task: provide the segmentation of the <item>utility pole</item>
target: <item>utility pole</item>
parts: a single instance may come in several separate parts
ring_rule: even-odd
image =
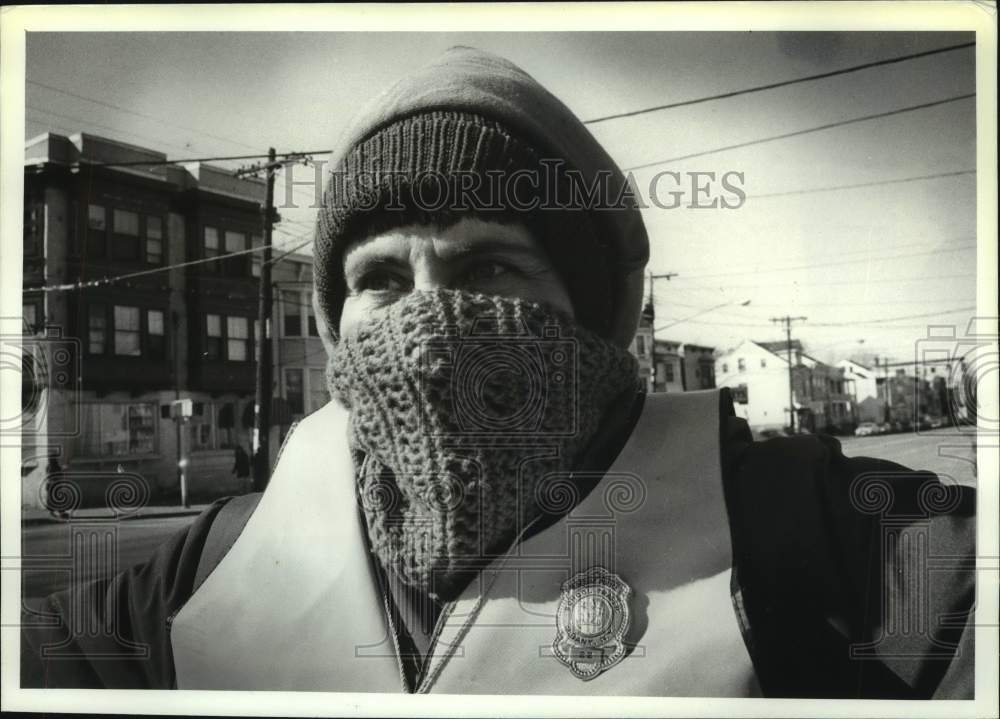
[[[271,425],[272,391],[273,380],[271,319],[273,306],[272,261],[273,226],[277,216],[274,206],[274,188],[276,172],[284,166],[297,163],[308,164],[313,160],[307,153],[285,153],[280,161],[272,146],[268,152],[268,159],[266,163],[239,169],[234,174],[238,177],[257,174],[263,170],[266,178],[266,196],[264,212],[264,231],[258,297],[259,301],[258,312],[260,334],[255,349],[256,368],[252,471],[254,488],[258,491],[264,491],[269,480],[270,464],[269,438]]]
[[[655,321],[655,308],[654,285],[656,280],[661,279],[665,279],[669,281],[672,278],[677,276],[677,273],[673,273],[653,274],[651,271],[648,275],[649,287],[648,302],[648,306],[650,310],[650,319]]]
[[[272,239],[274,215],[274,188],[275,172],[280,165],[276,160],[276,151],[273,147],[269,149],[267,164],[238,170],[236,176],[252,175],[264,169],[266,177],[266,195],[263,221],[264,227],[262,256],[258,294],[258,311],[259,333],[255,348],[256,365],[252,471],[254,488],[259,492],[265,489],[269,476],[269,441],[272,394],[271,332],[272,296],[271,277]]]
[[[789,389],[789,408],[790,430],[792,434],[795,434],[795,410],[794,406],[793,377],[792,349],[791,328],[792,323],[798,321],[805,321],[807,318],[803,316],[793,317],[787,315],[783,317],[771,318],[770,321],[784,324],[786,333]]]

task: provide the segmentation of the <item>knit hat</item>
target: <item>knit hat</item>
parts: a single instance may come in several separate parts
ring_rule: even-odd
[[[350,243],[391,227],[414,223],[449,224],[471,213],[485,220],[522,222],[542,244],[567,287],[579,323],[619,346],[628,346],[635,332],[642,295],[642,271],[648,258],[648,239],[626,178],[596,140],[568,108],[520,68],[498,56],[458,46],[390,87],[359,115],[330,158],[323,208],[319,211],[314,252],[315,303],[321,334],[328,348],[334,347],[345,293],[343,254]]]

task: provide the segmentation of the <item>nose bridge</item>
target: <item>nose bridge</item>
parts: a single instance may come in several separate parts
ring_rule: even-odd
[[[450,289],[452,274],[447,260],[439,255],[434,235],[421,237],[421,241],[414,243],[411,252],[410,259],[413,276],[414,289],[419,290]]]

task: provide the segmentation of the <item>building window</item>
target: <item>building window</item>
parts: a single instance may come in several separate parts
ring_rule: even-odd
[[[236,438],[235,407],[234,403],[228,402],[218,408],[216,425],[217,431],[217,449],[233,449],[236,445]]]
[[[233,361],[247,361],[249,358],[249,323],[247,318],[243,317],[227,317],[227,359]]]
[[[44,235],[44,204],[36,202],[27,202],[24,208],[23,241],[23,257],[34,257],[41,254],[41,246]]]
[[[315,412],[323,406],[329,401],[329,396],[326,385],[324,369],[311,368],[309,371],[309,378],[310,412]]]
[[[737,368],[739,372],[745,372],[746,368],[745,358],[738,358],[737,364]]]
[[[208,314],[206,317],[206,334],[205,357],[211,360],[221,359],[222,355],[222,333],[221,316],[216,314]]]
[[[209,259],[217,257],[221,254],[218,230],[215,228],[206,226],[204,229],[203,248],[204,258]],[[219,262],[205,262],[205,271],[215,273],[219,272]]]
[[[303,369],[285,369],[285,392],[290,412],[294,415],[300,415],[304,413],[304,402]]]
[[[106,253],[107,225],[105,207],[96,205],[88,205],[88,216],[85,249],[85,256],[93,258],[103,258]]]
[[[665,369],[665,378],[666,382],[675,382],[675,377],[674,366],[673,362],[668,362],[664,365]]]
[[[213,448],[214,404],[195,402],[193,416],[187,421],[189,446],[191,450],[208,450]]]
[[[39,321],[40,311],[40,305],[36,302],[22,303],[22,325],[24,334],[33,335],[39,330],[41,326]]]
[[[102,355],[106,353],[107,343],[107,317],[105,305],[91,304],[88,309],[88,350],[89,354],[98,355]]]
[[[251,272],[253,277],[260,277],[263,259],[262,252],[258,250],[251,254]],[[251,248],[259,248],[263,246],[263,238],[259,235],[253,235],[251,238]]]
[[[766,358],[761,358],[760,361],[760,367],[762,368],[766,368]]]
[[[302,323],[301,319],[302,311],[300,296],[298,292],[284,291],[281,293],[283,308],[283,321],[284,325],[283,336],[288,337],[298,337],[302,336]]]
[[[166,355],[166,344],[164,320],[164,312],[159,310],[147,310],[147,355],[153,359],[164,359]]]
[[[245,252],[247,249],[247,236],[243,233],[226,230],[224,234],[225,244],[225,254],[230,254],[240,252]],[[237,256],[227,257],[224,262],[226,268],[225,272],[228,276],[239,277],[245,276],[247,271],[248,258],[246,254],[242,254]]]
[[[146,216],[146,238],[145,242],[146,252],[146,261],[148,264],[159,265],[163,263],[163,226],[162,219],[157,216]]]
[[[141,356],[140,333],[140,313],[138,307],[116,306],[114,308],[114,354],[125,356]]]
[[[140,256],[139,249],[139,217],[137,213],[123,210],[115,209],[113,213],[113,236],[112,251],[114,259],[138,260]]]
[[[724,374],[728,373],[729,371],[728,364],[723,362],[722,366],[722,370]]]
[[[79,436],[78,450],[81,455],[91,457],[112,457],[149,454],[155,452],[155,403],[91,403],[81,405],[82,430]]]
[[[312,304],[312,297],[311,292],[306,295],[305,309],[306,309],[308,329],[307,330],[310,337],[319,337],[317,322]]]

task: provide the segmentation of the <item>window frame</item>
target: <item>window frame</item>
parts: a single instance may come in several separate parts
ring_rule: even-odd
[[[251,349],[251,322],[249,317],[238,315],[226,315],[224,326],[225,340],[225,360],[231,362],[247,362],[252,361],[253,355]],[[244,358],[240,359],[234,359],[230,354],[230,349],[233,342],[241,342],[244,348]],[[235,336],[230,332],[233,321],[243,321],[243,336]]]
[[[218,226],[212,225],[205,225],[202,227],[201,240],[201,245],[202,259],[207,260],[220,257],[222,253],[223,243],[223,237]],[[220,274],[222,262],[220,259],[213,262],[206,261],[203,266],[205,272],[212,274]],[[209,232],[214,233],[215,239],[215,248],[210,248],[208,242]]]
[[[230,277],[247,277],[250,271],[247,253],[234,257],[227,257],[235,252],[246,252],[250,247],[250,237],[248,232],[231,229],[223,229],[221,236],[221,242],[222,254],[227,256],[221,263],[223,267],[223,274]],[[239,247],[230,248],[230,238],[241,237],[242,241]]]
[[[142,216],[141,212],[120,207],[113,207],[111,222],[111,259],[115,261],[132,262],[138,263],[144,261],[144,247],[141,224]],[[135,219],[135,235],[119,231],[118,221],[119,216],[132,215]],[[121,252],[122,247],[126,247],[130,250],[125,253]]]
[[[97,421],[97,427],[91,427],[76,438],[76,451],[82,458],[104,460],[118,458],[131,459],[158,455],[160,448],[157,403],[148,401],[127,401],[115,402],[93,401],[83,403],[80,408],[93,408],[93,416]],[[125,452],[116,454],[105,449],[116,444],[106,438],[104,422],[106,418],[102,408],[119,407],[123,410],[113,418],[115,422],[124,416],[126,427]],[[97,438],[96,448],[83,444],[84,438],[91,439],[95,434]],[[150,430],[141,438],[136,435],[135,431],[140,428]],[[134,445],[143,442],[144,448],[133,452]],[[132,411],[140,408],[145,411],[138,413]],[[150,420],[137,424],[136,420]]]
[[[284,397],[288,405],[290,414],[295,415],[305,415],[305,402],[306,392],[305,379],[306,373],[304,368],[298,367],[285,367],[282,376],[282,380],[284,391]],[[289,374],[296,372],[299,374],[299,387],[298,398],[299,402],[298,409],[294,406],[289,388],[289,384],[288,380]]]
[[[301,292],[293,290],[281,290],[281,309],[282,337],[289,338],[298,338],[303,337],[304,322],[302,322],[303,310],[301,299]],[[289,331],[288,323],[291,308],[294,312],[294,317],[297,321],[298,331],[294,334]]]
[[[205,359],[211,361],[220,361],[224,360],[224,329],[225,323],[223,320],[225,316],[219,313],[205,313],[205,320],[203,324],[204,354]],[[210,321],[213,318],[218,319],[218,335],[211,334]],[[210,350],[214,346],[213,341],[217,341],[217,348],[214,353]]]
[[[87,306],[87,354],[93,356],[107,356],[109,347],[109,305],[103,302],[89,302]],[[96,352],[93,349],[94,336],[90,334],[96,331],[101,331],[101,350]],[[104,324],[98,328],[93,327],[92,321],[95,317],[101,319]]]
[[[142,243],[144,251],[144,260],[146,264],[154,266],[161,266],[166,263],[165,242],[165,223],[162,216],[154,214],[145,214],[143,217],[143,230]],[[151,260],[150,246],[150,242],[159,242],[158,260]],[[150,220],[156,221],[159,227],[159,237],[152,237],[150,234]]]
[[[114,357],[143,357],[143,336],[142,308],[138,306],[113,304],[112,309],[113,353]],[[136,325],[135,329],[119,329],[118,322],[118,309],[127,310],[135,310]],[[132,353],[119,352],[119,334],[135,335],[135,342],[136,352]]]
[[[82,253],[85,258],[104,259],[108,257],[108,238],[110,231],[110,224],[108,220],[108,205],[87,202],[86,209],[84,240],[82,244]],[[92,215],[91,210],[101,210],[103,228],[99,229],[91,227]]]
[[[145,344],[144,348],[143,356],[153,360],[166,360],[168,351],[167,313],[164,309],[158,308],[146,308],[143,313],[144,326],[143,339]],[[152,331],[152,322],[150,321],[152,313],[156,313],[160,315],[160,324],[161,332],[157,334]],[[156,342],[152,339],[155,337],[161,337],[162,347],[156,347]]]

